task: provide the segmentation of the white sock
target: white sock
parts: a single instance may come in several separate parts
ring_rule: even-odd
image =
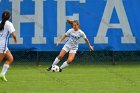
[[[4,64],[1,72],[2,75],[5,75],[9,67],[9,65],[8,64]]]
[[[64,69],[66,67],[70,65],[68,64],[66,60],[61,66],[60,69]]]
[[[57,62],[61,61],[56,57],[52,65],[53,66],[57,64],[59,63]]]

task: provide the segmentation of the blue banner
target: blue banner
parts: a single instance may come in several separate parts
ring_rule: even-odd
[[[101,50],[124,51],[131,51],[140,50],[140,11],[139,13],[140,7],[140,0],[0,0],[0,14],[2,14],[3,10],[9,10],[11,13],[11,19],[10,19],[14,25],[15,28],[18,41],[15,45],[11,36],[9,39],[9,48],[14,51],[20,51],[18,50],[25,51],[23,50],[40,51],[60,51],[63,46],[65,42],[58,46],[56,46],[56,42],[60,39],[62,35],[64,35],[67,30],[72,27],[66,23],[66,19],[73,20],[79,20],[81,29],[84,31],[92,46],[94,46],[95,50]],[[87,45],[85,43],[81,38],[79,47],[79,51],[81,51],[85,50],[85,51],[89,50]]]

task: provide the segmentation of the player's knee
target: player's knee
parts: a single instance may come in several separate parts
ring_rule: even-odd
[[[8,60],[7,58],[8,62],[11,62],[9,63],[13,62],[14,59],[12,55],[10,58],[9,56]]]

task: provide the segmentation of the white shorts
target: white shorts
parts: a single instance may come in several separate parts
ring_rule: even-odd
[[[76,53],[78,49],[79,48],[69,48],[69,47],[65,45],[63,46],[65,47],[61,48],[67,52],[72,53]]]
[[[10,49],[6,48],[5,50],[1,49],[0,48],[0,53],[4,54]]]

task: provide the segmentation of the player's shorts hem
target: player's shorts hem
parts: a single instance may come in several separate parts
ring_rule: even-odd
[[[79,49],[71,49],[68,47],[64,45],[64,46],[65,47],[61,48],[67,52],[72,53],[77,53],[77,50]]]
[[[77,50],[70,50],[69,53],[77,53]]]
[[[10,49],[6,48],[5,50],[1,49],[0,48],[0,53],[3,54],[4,54]]]

